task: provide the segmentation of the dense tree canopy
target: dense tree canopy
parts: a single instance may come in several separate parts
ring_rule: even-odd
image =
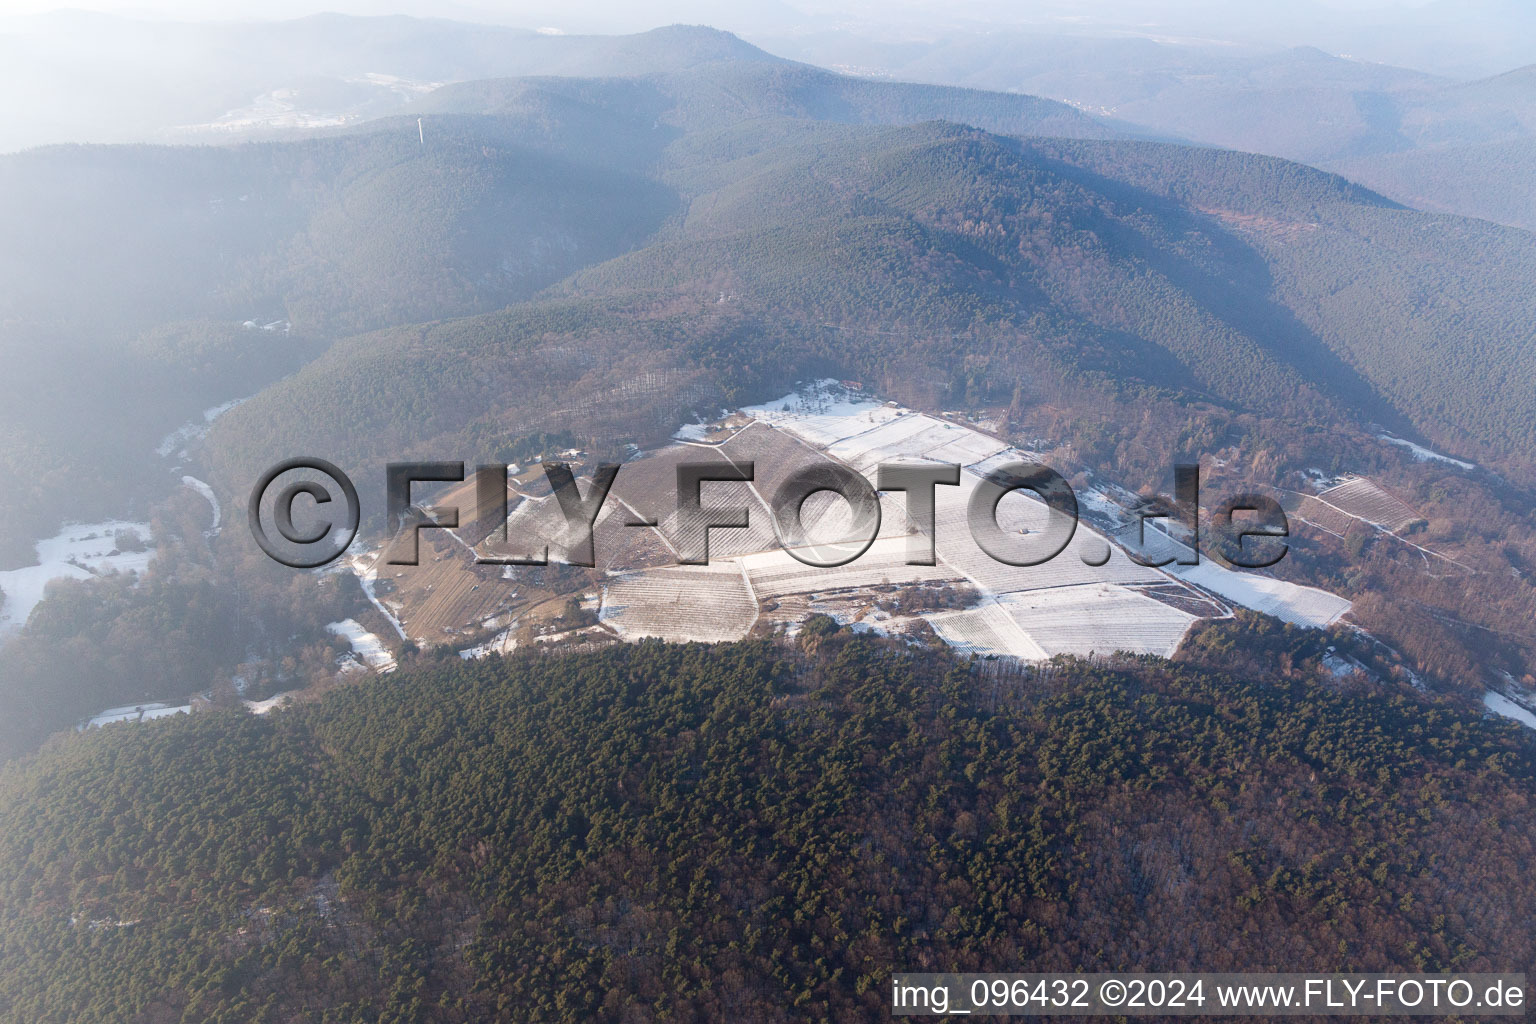
[[[31,1022],[114,1020],[882,1020],[891,969],[1515,970],[1530,964],[1536,895],[1525,869],[1536,830],[1530,743],[1519,730],[1389,691],[1346,692],[1320,681],[1302,643],[1285,669],[1235,676],[1201,666],[1221,645],[1206,642],[1193,662],[1068,663],[1020,672],[956,661],[833,628],[809,629],[799,645],[623,646],[587,655],[429,664],[260,718],[232,710],[71,736],[0,774],[0,1019]]]

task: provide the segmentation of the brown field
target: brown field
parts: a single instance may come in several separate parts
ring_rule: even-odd
[[[530,602],[549,598],[549,591],[520,579],[504,579],[501,565],[475,564],[467,548],[445,531],[425,531],[421,536],[420,564],[415,566],[378,565],[378,577],[387,593],[380,593],[396,608],[408,634],[431,643],[445,643],[479,634],[486,619],[514,614]]]
[[[1360,520],[1338,508],[1319,500],[1314,496],[1290,492],[1282,502],[1283,507],[1289,516],[1303,521],[1325,532],[1341,537],[1345,536],[1352,525]]]
[[[1349,515],[1392,532],[1398,532],[1419,518],[1417,511],[1367,478],[1358,477],[1321,492],[1315,499]]]

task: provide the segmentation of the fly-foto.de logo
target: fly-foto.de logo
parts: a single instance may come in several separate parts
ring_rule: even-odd
[[[881,493],[903,495],[908,525],[906,564],[935,566],[938,535],[936,508],[939,489],[961,485],[961,465],[951,463],[881,462],[873,479],[842,464],[826,462],[800,467],[780,481],[767,505],[776,541],[800,563],[835,568],[856,560],[874,541],[882,524]],[[356,537],[362,519],[357,487],[343,471],[324,459],[300,457],[282,461],[263,474],[249,496],[248,517],[254,539],[271,558],[293,568],[316,568],[339,558]],[[385,476],[386,563],[417,565],[422,530],[459,530],[462,524],[490,525],[488,552],[472,548],[477,563],[545,566],[551,558],[547,538],[510,527],[507,464],[478,465],[472,507],[423,507],[412,501],[413,484],[462,483],[467,478],[465,462],[402,462],[387,464]],[[1044,463],[1017,461],[994,468],[976,483],[965,502],[965,527],[978,547],[997,562],[1022,567],[1046,564],[1067,549],[1079,525],[1079,501],[1067,480]],[[694,461],[675,465],[674,513],[667,517],[669,539],[680,564],[709,564],[711,531],[751,526],[753,506],[704,501],[705,483],[755,483],[755,462]],[[1210,512],[1215,552],[1230,565],[1251,569],[1271,567],[1286,555],[1289,524],[1281,504],[1265,494],[1245,493],[1226,498]],[[565,563],[588,567],[597,565],[594,532],[624,465],[600,462],[583,483],[569,462],[545,461],[541,468],[562,524]],[[1194,565],[1200,560],[1200,469],[1197,463],[1175,466],[1173,500],[1147,502],[1134,511],[1138,546],[1145,548],[1149,521],[1169,520],[1182,538],[1157,555],[1131,549],[1128,557],[1143,566]],[[807,500],[826,491],[848,503],[848,523],[835,543],[812,538],[803,514]],[[999,521],[999,504],[1015,493],[1044,505],[1046,523],[1036,530],[1006,529]],[[658,520],[619,504],[624,527],[658,528]],[[1109,558],[1108,546],[1079,553],[1085,564],[1102,565]]]

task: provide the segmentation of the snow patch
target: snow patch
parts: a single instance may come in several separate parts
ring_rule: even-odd
[[[707,566],[683,565],[645,569],[611,578],[603,589],[599,620],[626,640],[651,636],[678,643],[735,641],[747,636],[758,616],[758,602],[740,565],[733,561],[713,561]]]
[[[242,704],[254,714],[263,715],[274,709],[285,705],[293,698],[298,691],[286,691],[261,701],[243,700]]]
[[[1483,695],[1483,703],[1493,713],[1520,723],[1528,728],[1536,730],[1536,714],[1497,691],[1489,690]]]
[[[374,567],[376,559],[370,561],[355,555],[348,563],[359,583],[360,587],[371,604],[387,618],[402,640],[409,639],[398,617],[376,596],[375,587],[377,577]]]
[[[140,722],[182,714],[191,714],[191,705],[172,706],[162,703],[146,703],[140,705],[119,707],[108,709],[94,716],[81,725],[80,729],[97,727],[118,722]]]
[[[231,400],[204,410],[201,419],[191,420],[165,436],[155,450],[155,454],[163,458],[179,457],[186,458],[190,445],[204,437],[215,420],[230,410],[249,400],[250,396]]]
[[[817,446],[824,448],[909,413],[847,390],[833,380],[826,378],[771,402],[743,408],[741,412],[756,419],[784,428]]]
[[[932,613],[923,616],[943,641],[961,654],[1010,657],[1028,661],[1041,661],[1048,657],[1046,652],[1008,613],[1006,609],[994,600],[973,609]]]
[[[1247,572],[1238,572],[1204,559],[1198,566],[1171,565],[1167,568],[1180,578],[1242,606],[1274,616],[1292,624],[1306,627],[1323,628],[1336,622],[1353,607],[1349,600],[1325,591]]]
[[[1101,583],[1018,592],[998,597],[997,602],[1048,656],[1063,654],[1085,656],[1121,651],[1165,657],[1172,657],[1197,617],[1123,586]]]
[[[328,623],[326,630],[347,640],[354,654],[364,665],[378,673],[387,673],[395,670],[397,663],[395,658],[377,635],[371,633],[354,620],[349,618],[338,622]]]
[[[485,642],[470,648],[464,649],[458,652],[460,658],[464,660],[477,660],[495,654],[504,654],[516,649],[518,643],[510,628],[501,632]]]
[[[0,589],[5,595],[4,605],[0,609],[0,637],[20,629],[44,595],[47,582],[61,578],[85,579],[114,572],[144,572],[154,556],[153,546],[141,552],[121,552],[116,548],[115,533],[132,529],[148,544],[151,535],[148,523],[113,520],[94,524],[68,524],[54,537],[38,541],[35,547],[38,564],[0,572]]]
[[[1402,438],[1398,438],[1386,433],[1377,433],[1377,438],[1389,444],[1408,449],[1417,461],[1437,461],[1449,464],[1468,471],[1476,468],[1476,464],[1447,456]]]
[[[206,535],[210,537],[215,536],[219,533],[221,526],[221,507],[211,487],[206,482],[194,477],[185,475],[180,479],[184,485],[196,491],[209,503],[212,511],[212,523]]]

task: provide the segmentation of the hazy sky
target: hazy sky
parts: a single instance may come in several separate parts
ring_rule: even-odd
[[[792,36],[844,30],[868,37],[931,38],[940,34],[1018,28],[1143,35],[1161,39],[1285,46],[1311,45],[1336,54],[1417,68],[1460,78],[1480,77],[1536,62],[1536,0],[216,0],[78,0],[70,6],[127,15],[186,20],[284,19],[331,11],[353,14],[401,14],[587,33],[625,33],[672,23],[709,24],[766,45]],[[0,0],[0,11],[23,16],[57,9],[58,0]]]
[[[435,0],[155,0],[81,0],[63,5],[55,0],[0,0],[0,13],[33,14],[63,8],[103,11],[133,16],[157,16],[198,20],[294,17],[324,11],[364,14],[409,14],[417,16],[464,17],[515,23],[547,14],[556,6],[550,3]],[[717,20],[730,20],[753,6],[788,8],[809,14],[838,15],[856,14],[872,18],[894,9],[910,16],[926,9],[936,16],[950,16],[957,4],[932,0],[890,3],[832,2],[801,0],[788,4],[722,0],[714,4],[649,0],[635,3],[578,1],[557,5],[582,18],[640,19],[650,21],[676,10],[712,11]],[[1075,9],[1085,14],[1117,18],[1157,12],[1170,15],[1210,9],[1210,0],[1079,0],[1073,4],[1005,1],[958,5],[978,11],[990,8],[992,16],[1002,20],[1027,19],[1033,14]],[[1284,5],[1347,12],[1376,11],[1424,7],[1434,0],[1306,0]],[[1252,5],[1252,0],[1228,0],[1232,5]]]

